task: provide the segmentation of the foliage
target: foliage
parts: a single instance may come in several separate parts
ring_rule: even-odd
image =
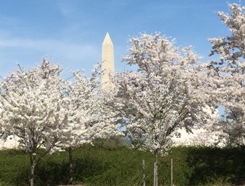
[[[245,148],[224,148],[224,149],[208,147],[173,147],[167,156],[159,158],[159,185],[170,185],[170,163],[171,157],[174,161],[174,184],[179,186],[196,185],[243,185],[245,182],[245,165],[244,167]],[[119,186],[142,185],[142,161],[144,158],[146,165],[146,185],[153,185],[153,164],[155,159],[151,152],[145,152],[134,149],[129,149],[120,145],[118,146],[113,145],[112,149],[106,141],[105,146],[100,144],[95,146],[86,145],[74,151],[74,167],[75,184],[82,184],[94,186],[102,186],[115,185]],[[29,163],[24,151],[10,150],[2,150],[0,153],[0,182],[6,186],[23,185],[28,185],[28,181],[27,176]],[[66,151],[47,155],[40,163],[37,167],[36,174],[36,185],[56,185],[68,183],[69,174],[68,167],[69,165]]]
[[[1,182],[0,183],[4,183],[4,185],[17,185],[19,184],[21,186],[28,185],[29,164],[29,160],[25,153],[25,152],[18,150],[3,150],[1,151],[0,152],[1,156],[0,163],[0,167],[1,169],[0,174],[0,178]]]
[[[245,181],[244,166],[243,161],[244,163],[244,157],[245,149],[244,147],[240,148],[225,148],[223,149],[207,147],[193,148],[188,152],[188,157],[187,161],[189,165],[193,166],[193,173],[190,178],[190,184],[195,185],[205,184],[210,183],[214,184],[214,183],[219,181],[224,184],[244,185]]]

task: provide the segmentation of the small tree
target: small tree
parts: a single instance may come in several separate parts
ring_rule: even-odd
[[[72,163],[72,152],[76,149],[80,147],[84,144],[92,143],[93,140],[97,138],[107,138],[111,136],[118,135],[119,133],[116,126],[116,122],[115,113],[107,106],[106,102],[106,98],[103,93],[101,87],[101,81],[99,69],[100,69],[100,65],[97,65],[93,70],[91,77],[87,77],[83,74],[77,72],[73,73],[75,79],[74,83],[65,81],[65,86],[64,91],[67,100],[67,104],[65,107],[65,111],[67,116],[68,122],[67,126],[63,129],[62,136],[59,143],[59,147],[63,148],[68,151],[69,155],[69,163],[70,173],[69,184],[73,183],[74,179]]]
[[[0,111],[0,122],[1,128],[4,128],[5,138],[9,135],[16,135],[19,139],[19,147],[27,152],[30,158],[31,169],[30,174],[30,185],[34,186],[35,172],[36,166],[43,156],[49,153],[59,140],[60,133],[59,132],[67,123],[67,115],[64,111],[63,107],[64,101],[64,95],[62,94],[60,74],[60,70],[59,66],[51,65],[47,60],[43,60],[42,64],[30,70],[26,70],[20,69],[1,81],[0,98],[0,104],[2,109]],[[38,148],[44,148],[45,150],[39,151]]]
[[[189,132],[191,132],[191,128],[195,125],[199,126],[205,123],[210,116],[206,113],[204,108],[207,102],[208,96],[202,93],[198,86],[201,86],[200,76],[196,74],[195,66],[199,60],[199,56],[192,52],[190,47],[183,48],[181,53],[173,42],[164,37],[159,34],[153,35],[142,34],[139,38],[131,38],[132,45],[129,50],[130,54],[123,59],[128,65],[136,65],[138,68],[138,72],[132,72],[118,73],[115,80],[118,91],[114,107],[116,105],[121,113],[122,119],[126,124],[128,135],[131,139],[140,139],[143,143],[142,149],[149,150],[155,154],[157,162],[157,154],[164,154],[168,148],[172,146],[171,137],[176,134],[176,130],[183,127]]]
[[[216,71],[216,75],[213,80],[216,84],[216,89],[212,91],[214,96],[216,96],[217,104],[224,106],[225,111],[219,124],[225,134],[221,136],[226,138],[228,145],[245,145],[245,140],[244,135],[245,129],[244,124],[245,114],[244,105],[245,107],[244,93],[245,83],[244,85],[245,73],[245,7],[238,4],[229,4],[231,14],[227,14],[223,12],[218,12],[222,22],[227,25],[232,35],[230,36],[209,39],[212,44],[212,48],[211,55],[217,54],[220,55],[220,60],[213,61],[210,66]]]

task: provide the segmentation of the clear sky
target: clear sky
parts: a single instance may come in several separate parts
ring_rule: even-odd
[[[123,71],[125,64],[121,62],[123,56],[127,54],[127,50],[129,46],[129,39],[133,36],[138,36],[140,32],[151,34],[156,32],[160,32],[164,35],[176,38],[176,45],[181,47],[189,45],[194,46],[194,50],[204,58],[204,60],[209,60],[208,55],[211,49],[211,45],[208,41],[208,38],[225,36],[229,33],[226,27],[220,20],[217,14],[218,11],[223,11],[229,13],[227,1],[223,0],[1,0],[0,9],[0,76],[5,76],[18,68],[16,64],[19,63],[22,67],[27,68],[33,67],[41,62],[43,58],[47,58],[55,64],[60,64],[64,71],[64,75],[68,76],[69,70],[79,70],[84,69],[86,73],[91,71],[93,65],[101,60],[101,46],[105,36],[108,31],[114,44],[115,54],[115,65],[117,71]],[[245,6],[245,0],[230,0],[229,3],[239,3]]]

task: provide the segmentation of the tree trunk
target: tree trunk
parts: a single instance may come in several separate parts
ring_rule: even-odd
[[[142,165],[143,179],[143,186],[146,186],[146,182],[145,177],[146,179],[145,170],[145,160],[143,159]]]
[[[31,154],[29,154],[30,158],[31,167],[30,176],[29,183],[30,181],[30,186],[34,186],[35,172],[36,164],[37,164],[35,155]]]
[[[171,184],[169,185],[173,186],[173,159],[171,157]]]
[[[73,152],[71,147],[68,148],[69,158],[69,179],[68,184],[71,184],[72,185],[74,180],[73,173],[73,161],[72,152]]]
[[[155,154],[156,159],[154,165],[154,186],[158,186],[158,160],[157,151]]]

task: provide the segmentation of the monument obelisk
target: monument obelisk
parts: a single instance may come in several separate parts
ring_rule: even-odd
[[[110,79],[110,74],[113,74],[114,72],[114,47],[111,39],[108,32],[106,35],[102,44],[102,73],[103,71],[102,78],[102,88],[105,90],[109,90],[109,91],[114,89],[114,85],[112,81]]]

